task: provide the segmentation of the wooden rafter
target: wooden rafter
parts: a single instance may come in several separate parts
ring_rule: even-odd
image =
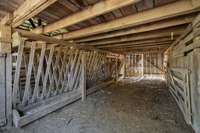
[[[74,14],[68,17],[66,17],[58,21],[48,25],[46,27],[42,27],[34,29],[33,32],[36,33],[40,33],[38,34],[50,32],[66,27],[73,25],[86,20],[106,13],[124,6],[141,1],[139,0],[104,0],[84,10]]]
[[[183,0],[179,1],[169,4],[149,10],[141,12],[125,17],[118,19],[105,23],[94,26],[67,33],[63,34],[63,38],[66,39],[72,39],[76,38],[85,37],[91,35],[102,33],[115,30],[124,28],[132,26],[135,26],[148,23],[162,20],[172,18],[174,17],[183,15],[198,11],[199,9],[198,10],[199,5],[193,5],[191,1],[189,0]]]
[[[49,6],[57,1],[58,0],[26,0],[18,9],[14,11],[13,16],[13,18],[12,27],[16,27],[22,24],[24,21],[29,19],[30,18],[31,18],[39,13],[45,9]]]
[[[124,49],[130,49],[143,48],[155,47],[159,47],[162,46],[160,47],[164,46],[168,46],[172,44],[172,41],[167,41],[165,42],[153,43],[141,45],[133,45],[122,47],[115,48],[115,50]],[[108,48],[111,49],[113,48]]]
[[[167,44],[172,44],[173,41],[164,41],[162,42],[150,43],[139,45],[131,45],[125,46],[117,47],[114,49],[128,48],[138,48],[142,47],[155,46],[161,46]],[[112,49],[112,47],[109,48]],[[103,48],[102,46],[101,48]]]
[[[142,33],[134,35],[135,34],[127,36],[126,36],[119,38],[115,38],[105,39],[97,41],[90,42],[84,43],[79,43],[82,45],[91,45],[95,46],[98,45],[102,45],[118,43],[133,41],[140,40],[157,38],[166,37],[170,37],[172,32],[173,32],[174,37],[175,36],[179,35],[184,32],[184,27],[180,26],[182,27],[168,28],[170,29],[161,30],[157,30],[155,31]]]
[[[144,32],[155,30],[167,28],[181,25],[191,23],[194,17],[191,15],[189,16],[177,17],[175,18],[164,20],[148,24],[134,27],[111,32],[109,33],[100,34],[89,37],[88,37],[81,39],[77,39],[76,42],[84,42],[97,40],[110,38],[115,37],[123,36],[126,35],[139,33]]]
[[[151,39],[144,40],[134,41],[123,43],[114,44],[108,45],[101,45],[96,47],[99,48],[112,48],[121,47],[132,46],[136,46],[140,45],[138,46],[142,45],[155,43],[159,43],[169,41],[174,41],[169,37],[165,38],[161,38]]]
[[[111,50],[113,52],[123,52],[138,51],[148,51],[146,50],[150,51],[150,49],[154,50],[159,49],[166,49],[171,45],[169,44],[163,44],[165,45],[155,46],[142,47],[128,48],[114,49],[105,49],[107,50]]]

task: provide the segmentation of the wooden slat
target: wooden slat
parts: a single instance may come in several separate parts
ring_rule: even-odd
[[[41,54],[40,55],[38,68],[36,77],[35,82],[35,87],[33,92],[32,101],[33,102],[37,99],[35,98],[39,98],[39,84],[42,73],[43,63],[44,65],[44,59],[46,48],[46,44],[42,44]]]
[[[43,85],[42,93],[41,98],[42,100],[47,94],[47,82],[50,69],[51,63],[52,63],[52,59],[54,52],[54,47],[52,47],[49,54],[47,64],[44,78]]]
[[[17,102],[19,102],[19,84],[20,72],[22,60],[22,58],[24,47],[24,40],[22,40],[22,39],[18,33],[15,33],[13,36],[13,41],[14,45],[18,45],[19,46],[18,48],[17,61],[14,79],[13,90],[13,106],[15,107]]]
[[[22,102],[23,105],[27,104],[28,101],[30,97],[31,86],[30,83],[32,71],[34,58],[35,52],[35,48],[36,46],[34,42],[31,47],[31,49],[29,59],[28,70],[26,78],[25,89],[23,97]]]

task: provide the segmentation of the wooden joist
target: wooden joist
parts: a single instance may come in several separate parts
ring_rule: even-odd
[[[152,39],[164,37],[169,37],[170,39],[172,31],[174,35],[175,36],[179,35],[184,31],[184,27],[177,27],[175,28],[171,28],[163,30],[159,30],[155,31],[142,33],[138,34],[135,34],[131,35],[118,38],[112,38],[106,39],[95,41],[84,43],[80,43],[80,45],[93,45],[91,46],[102,45],[118,43],[133,41],[139,40]]]
[[[148,24],[146,24],[139,26],[134,27],[126,29],[119,30],[107,33],[95,35],[90,37],[88,37],[81,39],[77,39],[76,42],[78,43],[92,41],[96,40],[105,39],[109,38],[122,36],[132,34],[140,33],[149,31],[162,29],[167,28],[168,28],[185,24],[192,22],[193,18],[193,16],[191,15],[189,16],[177,17],[175,18],[164,20]]]
[[[168,41],[174,41],[169,37],[165,38],[158,38],[152,39],[142,40],[136,41],[138,40],[134,41],[127,42],[121,43],[112,44],[108,45],[110,44],[97,46],[95,47],[99,48],[110,48],[108,47],[113,48],[119,47],[134,46],[139,46],[149,44],[156,43],[160,43]]]
[[[149,48],[154,48],[159,47],[157,48],[162,47],[169,47],[171,43],[172,42],[165,42],[161,43],[153,44],[138,46],[131,46],[127,47],[115,48],[115,50],[124,49],[128,49],[128,50],[132,49],[136,49]],[[110,49],[112,49],[111,47]]]
[[[135,3],[140,1],[142,0],[104,0],[94,5],[89,7],[84,10],[64,18],[60,20],[46,26],[47,27],[42,27],[34,29],[33,32],[36,33],[40,33],[38,34],[50,32],[66,27],[73,25],[91,18],[104,14],[111,11],[122,7],[127,5]]]
[[[135,26],[148,23],[162,20],[171,18],[182,15],[188,14],[197,11],[199,6],[193,5],[191,1],[189,0],[183,0],[179,1],[169,4],[149,10],[141,12],[125,17],[108,22],[86,28],[71,32],[63,34],[63,38],[66,39],[72,39],[76,38],[83,37],[100,33],[111,31],[128,27],[133,26]]]
[[[121,52],[119,53],[123,52],[127,52],[138,51],[151,51],[153,48],[153,50],[158,49],[159,50],[166,49],[170,46],[169,42],[168,44],[166,44],[158,46],[150,46],[146,47],[148,46],[142,47],[129,48],[125,49],[127,48],[115,49],[109,49],[110,51],[117,52]]]
[[[157,47],[162,46],[170,46],[168,45],[172,43],[172,41],[168,41],[164,42],[152,43],[140,45],[131,45],[119,47],[115,47],[114,49],[125,49],[138,48],[145,48],[151,46],[159,46]],[[112,49],[112,47],[108,48],[111,49]],[[104,49],[103,47],[102,49]]]
[[[28,20],[28,19],[33,17],[45,9],[49,6],[57,1],[58,0],[26,0],[18,9],[14,11],[13,16],[13,18],[12,27],[16,27],[20,25],[26,20]]]

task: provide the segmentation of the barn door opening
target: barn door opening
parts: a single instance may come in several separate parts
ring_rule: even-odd
[[[130,55],[126,55],[125,62],[125,73],[126,77],[139,77],[144,75],[144,63],[143,54],[128,54]]]
[[[158,52],[153,52],[139,53],[135,53],[127,54],[125,57],[125,77],[148,77],[150,78],[159,77],[163,78],[164,76],[165,71],[164,70],[164,54],[165,53],[161,52],[156,51]]]

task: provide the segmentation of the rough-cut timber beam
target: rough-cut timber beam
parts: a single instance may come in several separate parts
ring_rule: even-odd
[[[61,45],[65,47],[73,47],[78,49],[91,50],[102,52],[106,53],[110,53],[110,51],[109,51],[98,49],[92,46],[82,47],[84,46],[78,46],[74,43],[67,42],[61,39],[58,39],[50,37],[43,35],[36,34],[28,31],[17,29],[14,30],[19,33],[22,36],[31,40],[43,41],[50,44],[55,45],[53,46]]]
[[[102,33],[115,30],[124,28],[132,26],[135,26],[152,22],[159,21],[165,19],[173,18],[174,17],[191,13],[200,10],[198,7],[200,6],[198,4],[198,6],[191,4],[193,3],[189,0],[183,0],[175,2],[166,5],[141,12],[125,17],[118,19],[105,23],[94,26],[93,26],[79,30],[63,34],[63,39],[71,39],[88,36],[91,35]]]
[[[13,15],[10,13],[8,13],[0,22],[0,24],[5,25],[10,25],[12,22]]]
[[[109,45],[107,45],[95,46],[98,48],[111,48],[122,47],[129,46],[142,45],[147,44],[158,43],[167,41],[171,41],[176,40],[176,38],[172,38],[174,39],[172,40],[171,37],[167,37],[167,38],[150,39],[144,40],[134,41],[122,43],[113,44]]]
[[[181,25],[191,23],[194,17],[195,16],[190,15],[190,16],[177,17],[175,18],[164,20],[148,24],[146,24],[139,26],[134,27],[126,29],[124,29],[107,33],[96,35],[89,37],[88,37],[81,39],[77,39],[76,43],[77,42],[84,42],[96,40],[105,39],[109,38],[122,36],[132,34],[144,32],[155,30],[167,28]]]
[[[118,47],[114,49],[128,48],[136,48],[140,47],[138,48],[143,47],[154,46],[158,46],[168,44],[172,44],[173,41],[162,41],[164,42],[150,43],[139,45],[133,45]],[[111,47],[110,49],[112,49]]]
[[[115,50],[122,49],[126,49],[139,48],[153,47],[156,46],[154,47],[158,46],[156,47],[163,46],[167,46],[173,43],[171,42],[173,41],[167,41],[165,42],[153,43],[141,45],[134,45],[122,47],[115,48]],[[108,48],[111,49],[113,48]]]
[[[74,14],[68,17],[66,17],[58,21],[48,25],[46,27],[42,27],[34,29],[33,32],[36,33],[45,33],[50,32],[66,27],[73,25],[86,20],[106,13],[124,6],[135,3],[140,1],[142,0],[104,0],[84,10]]]
[[[75,46],[75,44],[71,43],[69,43],[63,40],[50,37],[43,35],[36,34],[28,31],[17,29],[15,29],[15,31],[20,33],[20,35],[27,38],[31,40],[44,41],[47,43],[53,44],[69,46]]]
[[[113,52],[122,52],[137,51],[142,50],[143,51],[147,50],[151,51],[149,49],[155,50],[158,49],[158,50],[161,49],[166,49],[171,45],[169,44],[163,44],[165,45],[156,46],[142,47],[128,48],[126,48],[122,49],[124,48],[120,49],[107,49],[105,50],[109,50]]]
[[[96,41],[84,43],[79,43],[82,45],[91,45],[95,46],[98,45],[102,45],[118,43],[133,41],[139,40],[152,39],[164,37],[170,37],[172,32],[173,32],[173,35],[176,36],[181,34],[185,31],[184,30],[185,27],[180,26],[182,27],[171,28],[164,30],[160,30],[149,32],[142,33],[136,34],[131,35],[122,37],[120,38],[115,38],[107,39]]]
[[[20,25],[26,20],[27,20],[32,17],[36,15],[45,9],[49,6],[57,1],[58,0],[26,0],[18,9],[14,11],[13,16],[13,18],[12,27],[16,27]]]

